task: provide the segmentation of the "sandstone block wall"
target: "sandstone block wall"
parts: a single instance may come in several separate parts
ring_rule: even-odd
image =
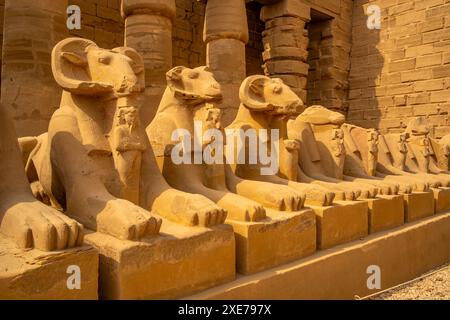
[[[394,132],[403,130],[411,116],[427,116],[427,122],[435,128],[435,136],[439,137],[450,132],[450,125],[448,117],[450,106],[450,6],[449,0],[380,0],[376,1],[358,0],[354,2],[354,14],[353,23],[348,120],[363,127],[378,127],[383,132]],[[367,18],[366,13],[367,6],[377,4],[381,9],[381,30],[369,30],[366,25]]]
[[[255,2],[251,2],[247,4],[247,15],[249,34],[249,41],[246,46],[246,70],[247,76],[258,74],[264,74],[262,66],[263,64],[262,53],[264,50],[262,38],[262,33],[265,28],[264,22],[261,21],[260,18],[261,5]]]
[[[69,34],[93,40],[102,48],[112,48],[124,45],[124,26],[122,18],[120,14],[120,4],[121,0],[69,0],[69,5],[78,5],[81,10],[82,25],[80,30],[71,30]]]
[[[425,116],[434,129],[436,138],[450,132],[448,114],[450,107],[450,6],[449,0],[342,0],[338,1],[320,0],[295,0],[311,9],[311,19],[304,27],[306,31],[302,34],[309,43],[307,52],[300,61],[305,63],[309,73],[300,79],[285,76],[284,72],[274,72],[290,81],[290,85],[298,89],[308,105],[320,104],[347,114],[348,121],[366,127],[377,127],[383,132],[395,132],[403,129],[412,116]],[[25,42],[10,41],[8,37],[5,45],[3,30],[0,32],[2,59],[10,59],[10,69],[3,67],[2,80],[11,79],[11,84],[2,83],[2,89],[9,88],[2,99],[11,108],[20,134],[40,134],[46,129],[50,115],[58,104],[52,79],[50,67],[50,45],[38,48],[37,39],[33,39],[35,45],[27,49]],[[205,11],[205,1],[176,0],[177,15],[173,28],[173,65],[184,65],[192,67],[206,64],[206,47],[202,39]],[[120,0],[68,0],[69,4],[79,5],[82,12],[82,29],[68,32],[60,28],[54,33],[80,36],[96,41],[101,47],[110,48],[123,45],[124,23],[120,13]],[[250,1],[247,5],[247,13],[250,39],[246,47],[247,75],[263,73],[263,33],[265,26],[260,17],[261,5]],[[367,18],[366,9],[371,3],[381,7],[381,30],[369,30],[366,25]],[[36,83],[37,78],[45,83],[44,87],[37,85],[37,89],[22,87],[21,96],[32,97],[16,99],[19,77],[21,83]],[[47,99],[41,106],[31,105],[30,101],[37,102],[44,91]],[[4,18],[5,0],[0,0],[0,20]],[[57,40],[59,35],[51,39],[50,44]],[[64,25],[61,18],[57,25]],[[18,49],[23,55],[15,54]],[[272,52],[281,55],[286,53]]]
[[[6,39],[6,46],[3,40],[5,29],[1,28],[0,36],[1,40],[2,64],[8,61],[8,68],[3,67],[2,78],[3,103],[12,111],[18,135],[38,135],[46,131],[51,115],[59,104],[61,90],[57,86],[54,81],[50,66],[50,56],[53,46],[61,39],[68,36],[79,36],[95,41],[100,47],[111,48],[124,45],[124,22],[120,14],[120,0],[41,0],[34,2],[30,0],[30,6],[28,12],[38,12],[35,18],[30,18],[30,25],[25,25],[19,30],[10,23],[15,23],[15,13],[11,11],[8,17],[11,28],[7,28],[5,32],[12,32]],[[205,7],[204,3],[191,0],[176,0],[177,10],[177,19],[174,25],[173,50],[174,65],[183,65],[193,67],[206,64],[206,47],[202,39]],[[66,7],[71,4],[80,6],[82,23],[81,30],[69,30],[65,27]],[[3,26],[5,0],[0,0],[0,21]],[[46,6],[51,9],[45,11],[41,9]],[[16,41],[18,37],[23,41]]]
[[[265,74],[282,78],[308,105],[321,104],[331,109],[346,113],[348,106],[347,98],[348,94],[348,75],[350,67],[351,31],[353,5],[351,0],[334,1],[320,0],[283,0],[280,4],[268,9],[261,16],[266,22],[266,29],[263,35],[263,42],[265,50],[263,54]]]
[[[352,21],[353,1],[349,0],[336,1],[316,0],[305,0],[303,2],[311,7],[311,21],[307,26],[309,38],[308,55],[308,61],[309,67],[307,81],[307,99],[306,101],[308,105],[319,104],[331,109],[345,113],[348,108],[347,96],[348,94],[348,75],[350,68],[351,30]]]
[[[273,5],[265,6],[261,12],[261,18],[265,23],[265,30],[263,33],[263,39],[264,50],[263,54],[264,68],[264,73],[269,76],[280,78],[293,89],[302,100],[306,101],[306,79],[308,74],[307,51],[309,41],[308,37],[308,33],[305,27],[310,20],[310,7],[304,4],[302,0],[284,0]]]
[[[176,0],[177,10],[176,20],[173,27],[173,64],[194,67],[206,64],[206,50],[202,38],[205,8],[205,4],[201,2],[190,0]],[[120,4],[121,0],[70,0],[69,3],[80,6],[82,14],[82,26],[81,30],[73,30],[70,34],[93,40],[101,47],[107,48],[111,48],[124,45],[124,22],[120,14]]]
[[[51,69],[51,52],[55,44],[68,35],[66,24],[65,11],[67,7],[67,0],[23,0],[19,1],[13,0],[5,0],[2,50],[1,103],[10,113],[15,121],[16,129],[19,135],[37,135],[46,131],[51,116],[59,104],[61,91],[54,80]]]
[[[206,46],[203,41],[203,31],[205,11],[205,3],[197,1],[187,0],[176,0],[177,11],[176,12],[176,19],[174,24],[173,37],[173,66],[182,65],[192,67],[202,66],[206,64]]]

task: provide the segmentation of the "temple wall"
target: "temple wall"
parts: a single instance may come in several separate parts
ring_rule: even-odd
[[[268,75],[282,78],[302,99],[308,105],[319,104],[346,114],[348,107],[347,99],[348,91],[348,76],[350,65],[352,6],[352,0],[335,1],[317,0],[286,0],[277,4],[264,7],[264,13],[261,17],[266,23],[266,30],[263,37],[264,49],[265,71]]]
[[[307,27],[309,36],[308,59],[309,69],[307,81],[307,105],[320,104],[331,109],[345,113],[348,108],[347,96],[348,92],[348,74],[350,67],[350,61],[349,57],[351,44],[352,0],[337,1],[311,0],[312,1],[303,1],[311,7],[311,20]]]
[[[308,105],[319,104],[347,114],[349,122],[366,127],[377,127],[383,132],[396,132],[402,130],[412,116],[427,116],[427,120],[435,129],[434,135],[438,137],[450,132],[450,125],[448,121],[450,77],[450,22],[449,18],[450,4],[445,0],[417,0],[413,1],[393,0],[344,0],[338,1],[316,0],[288,0],[293,3],[297,2],[309,10],[310,21],[305,21],[305,33],[300,36],[306,37],[307,51],[304,57],[293,57],[306,65],[306,72],[291,68],[298,78],[278,70],[279,65],[273,64],[265,71],[274,76],[280,76],[291,85]],[[50,116],[59,103],[59,91],[52,80],[49,57],[53,45],[59,38],[69,35],[80,36],[96,41],[101,47],[112,48],[124,44],[124,21],[120,14],[120,0],[68,0],[69,4],[80,5],[82,13],[82,29],[68,32],[59,27],[40,34],[44,39],[40,48],[37,42],[38,38],[31,39],[35,44],[30,46],[16,41],[14,31],[10,36],[0,33],[2,57],[9,65],[2,75],[3,102],[11,109],[20,135],[39,134],[46,130]],[[193,67],[206,64],[206,46],[202,38],[206,6],[205,1],[176,0],[176,18],[173,25],[173,65],[182,65]],[[261,55],[264,51],[262,34],[266,27],[261,18],[262,5],[254,2],[246,4],[249,39],[245,47],[246,75],[264,73],[264,62]],[[378,4],[381,9],[381,30],[369,30],[366,25],[367,17],[365,10],[369,4]],[[62,26],[65,12],[61,12],[53,23]],[[4,18],[5,0],[0,0],[0,19]],[[292,57],[278,57],[273,60],[288,60]],[[55,15],[53,11],[47,10],[47,16]],[[40,101],[40,107],[35,106],[36,101]],[[20,98],[16,97],[20,88]]]
[[[190,0],[176,0],[177,9],[175,22],[173,28],[173,65],[184,65],[194,67],[206,64],[206,50],[202,38],[205,10],[205,4],[203,3]],[[124,21],[120,14],[120,0],[70,0],[69,3],[80,6],[82,13],[82,29],[70,31],[72,35],[82,37],[93,40],[101,47],[110,48],[123,45],[124,41]]]
[[[176,0],[176,17],[173,28],[173,66],[182,65],[192,67],[202,66],[206,64],[206,46],[203,41],[203,29],[205,13],[205,3],[189,0]]]
[[[6,0],[4,8],[4,25],[3,29],[1,102],[9,111],[15,121],[16,129],[19,135],[37,135],[46,131],[51,116],[59,105],[61,91],[54,80],[51,69],[51,51],[58,42],[68,36],[65,11],[68,5],[66,0]]]
[[[46,131],[50,117],[59,104],[60,91],[53,79],[50,66],[50,56],[53,46],[61,39],[68,36],[80,36],[94,41],[102,48],[113,48],[124,44],[124,21],[120,13],[120,0],[69,0],[67,4],[60,5],[65,1],[48,1],[56,5],[49,5],[55,10],[44,10],[45,5],[30,6],[30,10],[45,18],[49,23],[38,22],[37,28],[34,32],[29,32],[29,26],[14,32],[15,27],[8,28],[5,48],[3,38],[4,29],[1,28],[1,52],[9,66],[2,75],[2,91],[8,93],[3,95],[2,101],[12,112],[16,127],[19,135],[38,135]],[[173,29],[173,64],[194,67],[206,64],[206,48],[202,38],[205,9],[205,4],[200,2],[188,0],[176,0],[177,16]],[[70,4],[78,5],[81,10],[82,25],[81,30],[66,30],[65,25],[65,8]],[[0,18],[3,26],[4,8],[5,0],[0,0]],[[12,13],[7,24],[18,23]],[[26,0],[21,0],[16,3],[12,0],[10,6],[17,6],[22,2],[26,4]],[[26,42],[17,42],[18,37]],[[42,38],[42,43],[38,43],[40,38]],[[20,97],[16,97],[20,91]]]
[[[264,24],[260,19],[261,5],[255,2],[247,3],[247,15],[249,34],[249,41],[246,46],[246,70],[247,76],[258,74],[264,74],[262,66],[263,64],[262,53],[264,49],[262,39],[262,33],[265,29]]]
[[[435,135],[439,137],[450,132],[450,124],[448,120],[448,114],[450,107],[450,2],[443,0],[432,0],[410,1],[390,0],[378,1],[356,0],[354,4],[354,15],[352,33],[352,42],[348,120],[361,126],[379,128],[383,132],[397,132],[403,130],[411,117],[418,116],[426,116],[429,124],[435,128]],[[367,17],[365,13],[367,6],[373,4],[379,5],[381,9],[381,29],[369,30],[366,25]]]
[[[120,14],[120,0],[69,0],[69,5],[78,5],[81,10],[82,28],[79,30],[71,30],[70,35],[86,38],[95,41],[100,47],[107,48],[112,48],[122,46],[124,41],[124,27],[123,20]]]

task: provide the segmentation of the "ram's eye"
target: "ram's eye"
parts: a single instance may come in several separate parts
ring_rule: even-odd
[[[282,87],[280,86],[275,86],[273,89],[273,93],[277,94],[281,94],[282,90]]]
[[[193,72],[189,73],[189,78],[192,79],[197,79],[199,77],[199,73],[197,72]]]
[[[109,56],[101,56],[98,58],[98,62],[102,63],[103,64],[109,64],[111,59]]]

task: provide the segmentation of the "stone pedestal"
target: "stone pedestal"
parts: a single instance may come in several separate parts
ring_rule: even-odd
[[[245,0],[209,0],[206,7],[204,33],[204,41],[207,46],[207,64],[214,74],[216,80],[221,84],[224,97],[221,107],[223,110],[222,123],[224,127],[228,126],[235,118],[239,104],[239,86],[246,76],[246,67],[245,46],[249,39]]]
[[[368,203],[364,201],[335,201],[335,205],[322,207],[316,206],[311,206],[316,215],[317,231],[317,243],[318,249],[324,249],[364,237],[368,235]]]
[[[364,199],[364,201],[367,201],[369,210],[369,233],[372,233],[394,228],[404,224],[404,199],[402,195],[380,195],[374,199]]]
[[[160,235],[137,242],[120,240],[101,233],[92,233],[85,236],[86,242],[98,249],[100,255],[99,284],[99,295],[101,299],[175,299],[187,295],[233,280],[235,276],[235,242],[232,228],[228,225],[223,225],[210,229],[195,227],[186,227],[164,220],[162,226]]]
[[[98,290],[98,254],[96,250],[89,246],[85,246],[61,251],[47,252],[36,250],[28,250],[18,249],[12,241],[0,235],[0,300],[70,300],[74,299],[79,300],[94,300],[98,298],[97,294]],[[70,277],[74,274],[69,266],[75,266],[79,267],[80,275],[80,289],[69,289],[67,283]]]
[[[161,97],[167,84],[165,75],[172,67],[172,31],[173,23],[176,13],[176,7],[175,0],[122,0],[122,5],[121,9],[125,22],[125,46],[135,48],[142,56],[144,61],[146,90],[145,95],[145,104],[141,111],[141,121],[144,127],[150,123],[155,114]]]
[[[432,188],[433,196],[434,194],[435,204],[435,213],[439,213],[446,212],[450,211],[450,188],[446,187],[442,187],[440,188]]]
[[[236,241],[236,252],[237,272],[244,274],[250,274],[289,262],[296,259],[310,255],[316,251],[316,226],[315,215],[311,209],[304,209],[298,212],[276,212],[270,209],[266,209],[267,215],[267,219],[259,222],[244,222],[232,220],[227,220],[228,224],[232,225],[235,233]]]
[[[408,194],[403,195],[404,199],[405,213],[405,222],[409,222],[426,217],[433,215],[435,212],[435,204],[434,195],[431,191],[429,192],[415,192]]]
[[[234,281],[187,298],[186,299],[244,300],[303,299],[321,300],[326,299],[346,299],[353,300],[357,297],[364,297],[400,284],[413,279],[429,271],[446,263],[450,260],[450,251],[448,247],[450,240],[450,213],[438,215],[391,230],[370,235],[363,240],[354,242],[324,251],[320,251],[309,257],[253,275],[240,277]],[[372,265],[379,266],[381,271],[381,288],[376,290],[367,287],[367,281],[371,274],[367,274],[367,268]]]

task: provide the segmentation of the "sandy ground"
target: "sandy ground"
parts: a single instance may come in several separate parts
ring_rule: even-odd
[[[435,269],[438,270],[444,268],[436,273],[389,291],[383,293],[370,299],[375,300],[450,300],[450,263]]]

